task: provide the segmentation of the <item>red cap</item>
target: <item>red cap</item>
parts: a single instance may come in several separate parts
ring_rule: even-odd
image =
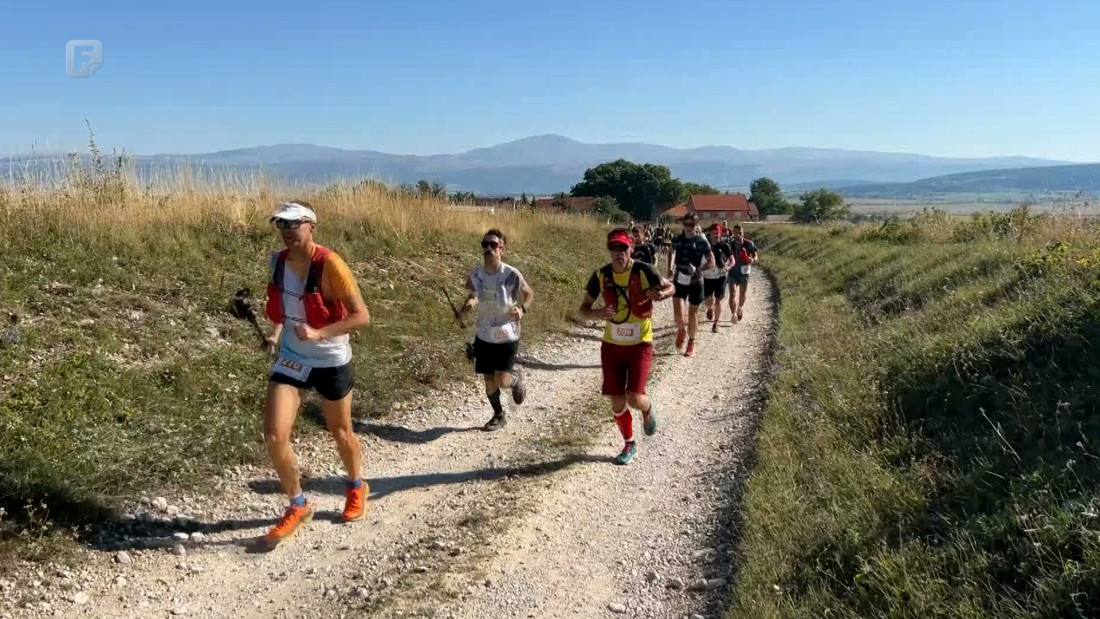
[[[607,244],[618,243],[632,247],[633,245],[633,240],[630,234],[624,230],[616,230],[609,233],[607,240]]]

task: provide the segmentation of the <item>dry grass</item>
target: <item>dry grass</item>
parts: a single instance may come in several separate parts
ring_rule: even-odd
[[[259,353],[252,327],[228,314],[229,301],[240,286],[261,290],[267,278],[266,254],[281,244],[267,217],[279,200],[307,199],[319,213],[318,241],[347,258],[372,313],[373,326],[353,336],[357,393],[354,414],[360,417],[400,416],[391,405],[395,400],[447,391],[452,382],[473,380],[463,353],[463,333],[456,327],[439,287],[461,296],[465,272],[480,260],[479,238],[488,227],[502,228],[509,236],[507,260],[521,269],[536,291],[536,304],[525,322],[525,339],[537,338],[560,327],[577,304],[587,277],[606,257],[602,222],[580,217],[525,212],[471,213],[445,210],[444,205],[368,181],[338,183],[323,187],[281,187],[253,177],[204,185],[195,178],[160,179],[155,186],[141,186],[121,168],[92,164],[73,167],[63,181],[0,186],[0,312],[19,310],[24,316],[21,339],[0,356],[0,506],[8,511],[0,525],[0,553],[18,552],[20,535],[33,523],[36,538],[60,525],[81,526],[105,516],[100,507],[151,488],[199,483],[227,466],[264,460],[258,414],[269,360]]]

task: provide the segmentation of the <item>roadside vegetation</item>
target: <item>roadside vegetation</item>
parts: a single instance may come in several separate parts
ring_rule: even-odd
[[[447,393],[454,381],[473,380],[463,353],[464,334],[454,321],[440,286],[461,303],[466,270],[481,260],[478,242],[487,227],[500,227],[508,236],[507,260],[523,271],[536,291],[536,304],[524,323],[525,338],[536,338],[562,327],[576,305],[586,277],[605,255],[601,222],[579,217],[531,212],[474,213],[450,211],[435,199],[365,180],[311,188],[281,188],[253,178],[210,185],[181,176],[143,187],[128,173],[125,159],[101,156],[93,144],[91,157],[75,158],[63,183],[0,185],[0,337],[0,557],[32,554],[37,542],[83,534],[87,526],[110,516],[111,508],[142,491],[197,483],[233,465],[264,461],[259,415],[270,358],[261,353],[255,328],[231,314],[231,301],[240,288],[249,288],[264,328],[262,299],[267,276],[266,256],[282,244],[267,219],[277,201],[308,199],[319,213],[318,241],[343,255],[357,276],[374,323],[353,338],[357,381],[356,418],[400,417],[402,404],[415,394]],[[306,422],[298,424],[306,431],[323,431]]]
[[[933,210],[907,221],[812,227],[760,226],[750,231],[780,288],[778,369],[757,437],[757,464],[746,489],[738,576],[729,617],[1091,617],[1100,614],[1100,416],[1096,409],[1100,393],[1100,228],[1080,219],[1036,215],[1025,207],[1010,212],[958,218]]]

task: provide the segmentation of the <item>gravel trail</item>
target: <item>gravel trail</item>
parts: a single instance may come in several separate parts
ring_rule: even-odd
[[[271,552],[259,552],[255,541],[276,519],[285,501],[269,468],[242,467],[211,483],[203,494],[150,498],[88,549],[74,570],[29,565],[14,582],[0,582],[0,617],[339,617],[343,616],[570,617],[628,616],[661,617],[715,616],[726,589],[730,498],[744,477],[757,396],[764,380],[765,350],[774,319],[769,283],[762,277],[753,281],[744,322],[701,334],[696,358],[662,355],[650,391],[657,403],[661,427],[655,437],[644,437],[637,421],[639,454],[627,468],[608,463],[622,445],[606,405],[599,396],[599,331],[581,326],[523,353],[529,397],[499,433],[479,431],[491,412],[479,388],[461,384],[429,401],[411,402],[402,413],[406,425],[358,424],[372,506],[366,521],[346,526],[337,522],[343,500],[340,465],[328,437],[297,442],[306,493],[317,509],[317,518],[292,541]],[[670,348],[671,305],[662,303],[657,318],[662,348]]]

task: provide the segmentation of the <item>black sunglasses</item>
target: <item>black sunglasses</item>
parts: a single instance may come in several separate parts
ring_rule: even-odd
[[[629,249],[629,245],[614,243],[616,244],[608,244],[608,250],[615,252],[624,252]]]
[[[498,242],[492,241],[482,241],[480,246],[484,249],[491,248],[496,249],[502,245]]]
[[[276,227],[281,230],[295,230],[299,228],[304,222],[301,220],[292,220],[276,219],[275,222]]]

